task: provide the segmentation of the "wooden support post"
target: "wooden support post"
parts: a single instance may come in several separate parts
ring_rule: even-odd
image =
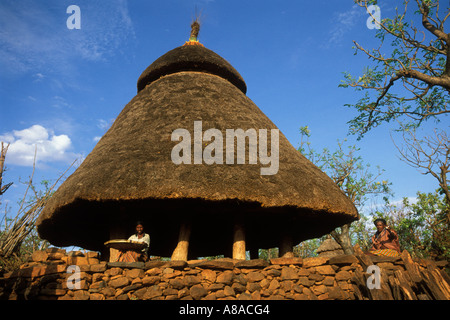
[[[172,260],[180,260],[187,261],[188,257],[188,253],[189,241],[191,230],[191,224],[187,222],[183,222],[180,227],[178,242],[178,243],[172,254],[171,259]]]
[[[236,222],[234,227],[233,246],[232,254],[232,258],[235,259],[245,260],[246,258],[246,251],[245,236],[245,232],[243,224],[240,222]]]
[[[279,248],[279,256],[281,257],[288,258],[292,258],[294,257],[293,248],[293,243],[292,236],[287,234],[286,234],[282,236],[281,242]]]

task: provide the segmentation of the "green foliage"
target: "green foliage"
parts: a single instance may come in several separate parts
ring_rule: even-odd
[[[425,193],[417,192],[417,202],[412,202],[405,197],[399,206],[386,201],[383,208],[378,210],[373,213],[374,218],[382,217],[397,231],[402,249],[406,249],[416,257],[438,259],[450,259],[450,232],[446,214],[449,209],[448,204],[439,189],[432,193]]]
[[[378,165],[374,174],[370,164],[365,162],[358,153],[361,149],[353,145],[345,146],[347,140],[337,141],[337,147],[334,151],[330,151],[327,147],[320,152],[316,152],[311,146],[309,140],[311,133],[307,126],[300,128],[301,140],[298,150],[300,152],[329,176],[353,202],[360,212],[369,198],[378,195],[388,196],[393,194],[390,188],[392,184],[387,180],[378,180],[383,173],[384,171]]]
[[[371,237],[373,233],[372,229],[368,227],[370,219],[366,214],[360,214],[360,218],[358,221],[354,221],[351,225],[350,232],[350,239],[353,244],[358,244],[360,248],[364,251],[368,251],[372,245],[371,241]]]
[[[371,129],[384,123],[388,123],[395,120],[403,122],[402,127],[418,127],[423,122],[432,119],[439,123],[441,115],[450,113],[448,107],[450,100],[449,92],[450,84],[448,80],[447,57],[448,40],[444,40],[438,35],[447,33],[443,30],[447,17],[444,4],[439,5],[439,1],[422,1],[415,11],[411,10],[412,5],[406,0],[402,11],[397,9],[394,17],[381,19],[381,28],[376,32],[376,37],[380,42],[380,46],[374,49],[369,50],[354,41],[356,53],[363,52],[371,60],[371,65],[364,68],[361,76],[355,77],[344,71],[344,78],[339,86],[345,88],[352,87],[362,95],[356,103],[350,103],[345,105],[356,110],[359,114],[349,122],[351,134],[357,134],[360,138]],[[367,8],[374,1],[360,0],[354,0],[360,7]],[[422,23],[423,16],[429,22],[430,28],[423,28]],[[386,41],[390,41],[390,46],[384,46]],[[442,15],[437,14],[440,7]]]
[[[312,148],[309,140],[311,133],[307,125],[300,128],[301,141],[298,150],[300,152],[329,176],[350,199],[355,205],[360,213],[360,220],[349,225],[345,225],[334,230],[331,234],[336,241],[341,245],[346,253],[352,253],[352,243],[358,243],[362,249],[367,248],[367,244],[370,239],[367,235],[368,233],[365,226],[367,219],[362,213],[365,205],[369,199],[379,196],[386,197],[392,195],[391,184],[388,180],[379,180],[380,176],[383,174],[384,170],[377,166],[375,172],[373,172],[371,165],[365,162],[358,153],[360,150],[356,145],[346,145],[347,140],[341,141],[337,140],[337,146],[334,152],[325,147],[321,152],[317,152]],[[316,249],[321,244],[317,243]]]
[[[317,256],[317,255],[316,251],[323,241],[324,239],[325,241],[325,235],[324,237],[311,239],[302,242],[294,247],[293,250],[294,256],[304,258]]]

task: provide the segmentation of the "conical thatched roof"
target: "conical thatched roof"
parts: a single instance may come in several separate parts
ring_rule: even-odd
[[[144,221],[146,231],[151,235],[150,255],[169,256],[176,245],[180,220],[193,222],[189,251],[192,256],[228,254],[231,244],[233,218],[240,217],[246,227],[247,249],[276,247],[281,234],[291,234],[295,243],[328,233],[336,227],[357,219],[359,215],[353,204],[330,178],[299,153],[280,131],[279,140],[279,171],[273,175],[261,175],[262,164],[224,164],[174,164],[171,159],[172,150],[180,141],[172,141],[171,136],[175,129],[183,128],[194,134],[194,121],[202,121],[202,131],[212,128],[220,130],[225,140],[226,129],[267,129],[269,133],[268,148],[270,152],[270,130],[278,127],[245,95],[246,85],[241,76],[229,63],[212,51],[201,46],[183,46],[172,50],[158,59],[143,72],[138,81],[138,93],[124,108],[111,127],[80,166],[61,186],[50,200],[37,221],[39,235],[57,246],[76,245],[92,250],[100,250],[104,242],[109,240],[111,228],[122,228],[128,234],[132,233],[135,220]]]
[[[328,257],[344,254],[344,252],[342,248],[333,238],[329,237],[326,238],[317,249],[316,251],[319,256],[323,256]]]

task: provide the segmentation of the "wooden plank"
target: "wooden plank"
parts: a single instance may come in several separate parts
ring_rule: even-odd
[[[429,271],[431,280],[433,282],[434,286],[438,288],[440,293],[440,300],[450,300],[450,287],[447,282],[443,279],[439,271],[438,270],[434,270],[430,272]]]
[[[445,300],[445,296],[435,282],[435,280],[430,271],[427,270],[423,270],[425,271],[422,271],[422,276],[424,280],[424,285],[425,289],[429,291],[432,296],[431,298],[434,300]]]
[[[363,253],[358,252],[354,254],[358,259],[363,268],[363,270],[366,270],[369,266],[374,264],[370,256]]]
[[[394,298],[389,285],[387,281],[388,281],[388,277],[386,273],[385,272],[381,272],[380,287],[380,295],[382,298],[382,300],[394,300]],[[374,290],[378,290],[376,289],[372,289],[372,291]]]
[[[408,251],[407,250],[403,250],[401,257],[407,271],[411,279],[414,283],[419,284],[422,280],[418,266],[412,259]]]
[[[352,283],[352,285],[353,291],[355,295],[358,300],[365,300],[364,296],[363,295],[360,290],[358,285],[354,283]]]
[[[397,270],[393,272],[399,282],[399,286],[403,295],[404,295],[405,300],[417,300],[417,297],[409,283],[409,280],[405,275],[404,271],[398,270]]]
[[[355,292],[360,300],[364,300],[369,299],[371,298],[370,293],[367,287],[366,282],[364,275],[361,271],[357,270],[355,270],[355,271],[352,278],[353,285]]]
[[[388,277],[388,282],[392,290],[392,294],[394,299],[397,300],[402,300],[402,296],[401,291],[399,280],[393,275],[392,275]]]
[[[444,280],[446,281],[449,286],[450,284],[450,276],[445,272],[446,271],[442,269],[440,270],[439,271],[439,272]]]

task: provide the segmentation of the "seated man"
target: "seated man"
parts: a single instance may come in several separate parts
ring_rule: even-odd
[[[369,254],[375,255],[390,256],[399,256],[400,252],[401,252],[400,247],[398,236],[396,232],[386,225],[386,221],[380,218],[375,220],[374,223],[378,231],[372,236],[372,246],[370,250],[369,249]]]
[[[141,222],[137,222],[136,227],[136,233],[129,237],[128,240],[135,242],[142,242],[147,245],[139,252],[132,250],[122,251],[119,256],[118,259],[119,262],[124,262],[147,261],[148,258],[147,253],[150,243],[150,236],[144,232],[144,228]]]

